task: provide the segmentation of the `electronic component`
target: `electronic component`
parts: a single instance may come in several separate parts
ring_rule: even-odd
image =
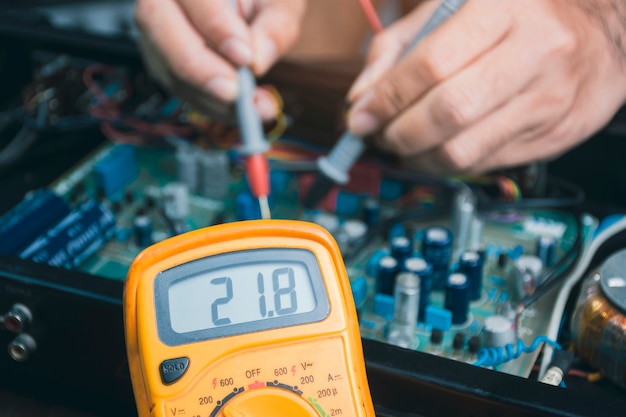
[[[222,150],[206,150],[198,153],[198,168],[199,178],[198,180],[201,194],[207,197],[214,198],[222,198],[228,194],[230,182],[230,165],[227,153]]]
[[[464,352],[466,340],[466,335],[462,332],[457,332],[454,336],[452,343],[452,351],[451,358],[453,359],[460,360],[464,356]]]
[[[27,194],[23,200],[0,218],[0,253],[15,255],[19,253],[23,248],[70,212],[68,205],[58,196],[49,190],[39,189]]]
[[[405,236],[398,236],[393,238],[390,242],[390,246],[391,256],[395,258],[399,265],[403,265],[404,261],[412,255],[413,249],[411,240]]]
[[[452,257],[456,259],[467,250],[470,242],[472,232],[471,227],[476,214],[476,206],[475,197],[469,188],[458,192],[454,202],[452,214],[452,223],[451,232],[454,237],[454,247]]]
[[[482,336],[483,346],[488,347],[502,347],[508,344],[514,345],[517,337],[514,325],[514,323],[502,316],[496,315],[485,318]]]
[[[555,386],[559,386],[570,368],[574,359],[574,351],[564,351],[560,350],[554,353],[554,357],[549,366],[546,372],[539,380],[540,382]]]
[[[442,346],[443,338],[443,331],[437,328],[432,328],[429,339],[429,345],[425,348],[425,352],[436,355],[441,355],[443,352],[443,344]]]
[[[396,276],[398,272],[398,262],[391,256],[384,256],[379,260],[376,275],[376,292],[380,294],[393,295]]]
[[[199,154],[200,150],[194,146],[185,144],[177,147],[174,157],[175,158],[178,180],[186,185],[191,193],[198,193],[200,188],[200,169],[202,156]]]
[[[420,280],[420,291],[419,308],[418,321],[425,321],[425,308],[429,305],[432,282],[432,266],[422,258],[416,257],[409,257],[403,262],[402,271],[409,272],[416,274]]]
[[[430,263],[433,269],[432,289],[443,289],[448,275],[448,270],[451,259],[453,238],[452,234],[448,229],[441,227],[435,226],[427,228],[424,232],[421,249],[422,255],[426,261]]]
[[[98,162],[93,168],[93,171],[98,190],[102,193],[105,198],[112,199],[116,193],[122,192],[125,186],[132,182],[137,176],[139,172],[135,146],[130,145],[118,145],[103,159]]]
[[[387,339],[388,343],[398,346],[414,349],[417,347],[416,341],[415,328],[417,321],[420,293],[420,280],[418,276],[410,272],[405,272],[397,274],[394,292],[394,309],[393,318],[389,326],[389,330]]]
[[[540,284],[537,280],[544,265],[541,259],[534,255],[521,255],[518,259],[514,261],[514,288],[519,299],[534,293],[536,287]]]
[[[572,319],[571,328],[577,354],[597,369],[601,371],[603,375],[620,386],[626,388],[626,322],[626,250],[622,250],[608,257],[600,267],[599,272],[593,274],[584,281],[578,301]]]
[[[339,250],[331,235],[321,227],[298,221],[264,221],[251,223],[231,223],[198,230],[161,242],[144,251],[134,262],[126,282],[124,309],[125,329],[129,365],[139,417],[172,417],[174,410],[190,415],[220,416],[281,415],[312,417],[331,414],[333,410],[342,410],[342,414],[362,417],[375,416],[370,398],[356,316],[347,276]],[[330,394],[323,396],[318,393],[328,389]]]
[[[537,240],[536,249],[536,253],[537,257],[541,260],[544,266],[549,267],[553,265],[556,254],[556,247],[557,243],[556,239],[552,236],[540,236]]]
[[[152,220],[149,215],[148,215],[143,212],[139,212],[133,220],[133,230],[135,238],[135,242],[138,247],[144,248],[150,246],[153,242],[152,234],[153,232],[153,224]]]
[[[76,267],[103,246],[115,233],[115,217],[108,208],[94,199],[90,199],[81,205],[43,235],[38,238],[18,255],[24,259],[28,259],[32,261],[70,269]]]
[[[260,219],[261,217],[260,209],[257,202],[251,194],[247,191],[243,191],[236,195],[235,204],[235,216],[237,220],[251,220]]]
[[[465,323],[468,319],[469,305],[469,282],[464,273],[451,273],[447,280],[445,291],[445,308],[452,312],[452,324],[456,325]]]
[[[469,295],[470,301],[476,301],[480,299],[482,290],[483,268],[483,262],[481,257],[477,252],[469,251],[461,254],[459,262],[459,272],[465,274],[469,281]]]
[[[179,222],[183,221],[189,215],[189,193],[187,185],[181,182],[170,182],[164,186],[162,190],[163,210],[166,217],[174,221]]]

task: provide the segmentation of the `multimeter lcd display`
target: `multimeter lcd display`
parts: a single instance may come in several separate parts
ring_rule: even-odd
[[[175,345],[202,340],[319,321],[326,317],[329,310],[327,296],[316,257],[310,251],[301,249],[256,249],[222,254],[200,259],[172,268],[157,275],[155,283],[155,300],[160,319],[157,323],[160,338],[168,345]]]

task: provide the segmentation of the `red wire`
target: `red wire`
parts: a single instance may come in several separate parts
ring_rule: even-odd
[[[376,10],[371,1],[372,0],[359,0],[359,3],[373,31],[377,34],[383,31],[383,27]]]

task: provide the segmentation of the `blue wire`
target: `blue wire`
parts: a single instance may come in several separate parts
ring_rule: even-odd
[[[499,365],[506,362],[519,358],[522,353],[529,353],[535,351],[543,342],[558,350],[562,349],[559,344],[545,336],[538,336],[529,347],[525,346],[522,339],[518,339],[515,345],[511,344],[508,344],[503,347],[497,347],[483,348],[477,352],[478,359],[473,365],[490,367]]]
[[[563,388],[567,388],[566,384],[565,384],[564,380],[561,380],[560,384],[558,385]]]

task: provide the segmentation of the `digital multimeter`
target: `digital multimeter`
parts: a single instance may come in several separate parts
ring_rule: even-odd
[[[375,416],[366,376],[357,318],[348,279],[340,252],[334,240],[326,230],[314,224],[288,220],[261,220],[224,224],[194,231],[168,239],[144,250],[131,265],[126,283],[124,311],[127,348],[130,370],[139,416],[169,417],[320,416]]]

